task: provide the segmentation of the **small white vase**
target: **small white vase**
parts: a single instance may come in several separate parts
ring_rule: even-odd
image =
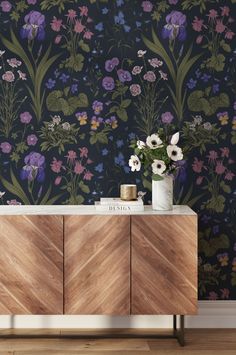
[[[157,181],[152,180],[152,209],[155,210],[172,210],[173,208],[173,178],[170,176],[165,176],[163,180]]]

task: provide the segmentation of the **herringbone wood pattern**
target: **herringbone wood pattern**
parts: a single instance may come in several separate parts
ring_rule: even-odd
[[[0,314],[63,314],[63,216],[0,216],[0,243],[1,247],[0,260]]]
[[[197,216],[182,216],[132,216],[131,231],[131,243],[132,257],[131,278],[132,289],[131,314],[195,314],[197,311]]]
[[[65,217],[65,314],[93,314],[126,315],[130,314],[130,216],[66,216]]]

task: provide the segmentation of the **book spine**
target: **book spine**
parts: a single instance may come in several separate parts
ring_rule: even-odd
[[[95,205],[95,208],[97,211],[104,212],[140,212],[144,211],[144,206],[136,206],[118,205]]]

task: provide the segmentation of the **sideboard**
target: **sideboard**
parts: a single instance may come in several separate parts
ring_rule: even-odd
[[[97,213],[93,206],[0,206],[0,315],[20,314],[115,315],[152,315],[156,314],[175,315],[197,314],[197,216],[188,206],[174,206],[173,211],[154,211],[149,207],[145,207],[145,212],[115,214],[109,213]],[[176,328],[176,317],[174,317],[174,328]]]

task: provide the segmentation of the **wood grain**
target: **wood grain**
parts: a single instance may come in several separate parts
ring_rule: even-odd
[[[131,314],[196,314],[197,310],[197,220],[196,216],[132,216],[131,231],[131,271],[131,292],[132,296],[131,303]]]
[[[63,216],[0,216],[0,243],[1,247],[0,260],[0,314],[63,314]]]
[[[0,340],[0,355],[6,355],[8,354],[15,355],[81,355],[142,355],[205,355],[236,355],[236,329],[186,329],[186,347],[181,348],[175,339],[158,339],[154,340],[142,339],[106,339],[96,340],[92,338],[88,340],[50,339],[34,339]],[[143,334],[148,329],[131,330],[126,328],[126,332],[134,332]],[[28,334],[35,334],[35,330],[27,329]],[[102,333],[113,332],[112,328],[111,330],[104,329]],[[157,329],[156,334],[164,333],[164,331]],[[15,333],[21,334],[23,330],[14,330]],[[45,333],[45,329],[37,331],[40,333]],[[71,330],[71,334],[75,334],[75,330]],[[51,328],[47,333],[51,335]],[[117,333],[117,328],[114,332]],[[81,333],[79,330],[77,334]],[[66,332],[70,332],[68,329]]]
[[[126,315],[130,314],[130,216],[65,216],[65,314],[89,314]]]

